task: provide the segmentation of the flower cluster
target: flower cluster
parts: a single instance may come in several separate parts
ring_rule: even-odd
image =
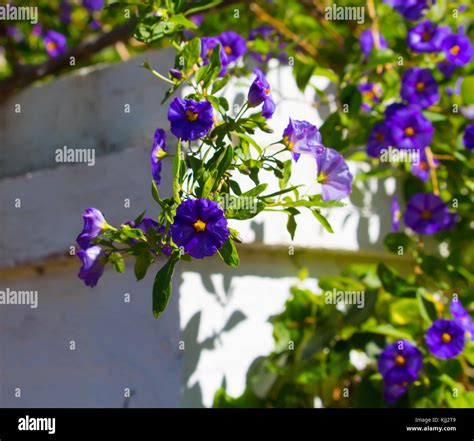
[[[193,93],[172,100],[168,108],[169,131],[178,140],[174,156],[168,146],[167,131],[163,128],[156,128],[150,154],[153,197],[162,210],[157,219],[141,216],[116,228],[109,225],[98,210],[90,208],[84,212],[84,228],[77,240],[82,249],[77,253],[83,263],[79,276],[89,286],[95,286],[103,273],[105,264],[109,262],[121,273],[124,269],[123,255],[133,255],[136,260],[134,269],[138,280],[144,276],[148,267],[160,256],[167,256],[167,263],[157,272],[153,294],[153,309],[156,317],[166,308],[174,265],[181,259],[201,259],[218,254],[228,265],[237,266],[239,258],[233,241],[238,241],[238,232],[229,227],[228,219],[248,219],[270,206],[279,206],[293,217],[300,212],[295,208],[301,201],[288,197],[275,199],[275,194],[261,195],[267,186],[258,182],[258,169],[272,170],[281,180],[283,163],[277,156],[289,153],[295,163],[303,153],[313,158],[317,166],[316,181],[321,185],[322,195],[311,195],[303,202],[310,209],[319,205],[332,206],[331,201],[338,201],[351,194],[353,177],[343,156],[335,149],[324,146],[322,137],[317,127],[309,122],[290,119],[280,141],[286,148],[272,154],[261,148],[250,137],[257,127],[270,132],[265,122],[272,117],[276,109],[270,83],[261,69],[253,68],[254,77],[249,87],[246,101],[235,116],[228,115],[228,101],[209,92],[216,90],[216,85],[228,81],[228,71],[246,52],[246,40],[233,31],[227,31],[216,37],[191,38],[183,47],[186,52],[185,61],[169,71],[169,80],[154,71],[160,78],[173,85],[172,92],[182,83],[194,88]],[[236,210],[220,205],[225,198],[243,196],[239,186],[229,181],[238,172],[251,178],[257,186],[248,193],[255,210],[245,208]],[[173,157],[173,197],[161,199],[158,189],[162,181],[162,172],[169,157]],[[284,183],[277,195],[291,193],[295,187]],[[251,141],[259,154],[253,159],[248,150]],[[259,109],[255,114],[247,116],[249,109]],[[291,177],[291,158],[287,169]],[[317,219],[325,218],[318,210]]]
[[[423,365],[423,354],[416,346],[405,340],[401,340],[387,346],[379,356],[378,365],[379,370],[384,380],[384,398],[389,404],[393,404],[408,390],[409,386],[419,378],[419,373]],[[465,346],[466,334],[474,342],[474,323],[459,299],[455,298],[451,301],[450,310],[455,319],[436,319],[425,333],[425,340],[428,350],[436,357],[442,359],[449,359],[457,357],[463,350]]]

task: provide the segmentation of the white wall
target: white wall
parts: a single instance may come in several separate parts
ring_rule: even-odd
[[[156,126],[169,129],[165,107],[158,105],[165,90],[161,82],[139,66],[143,57],[115,66],[85,71],[23,92],[3,105],[0,115],[0,143],[2,147],[0,185],[0,288],[38,289],[39,309],[0,305],[0,406],[208,406],[225,376],[230,394],[242,393],[247,368],[255,357],[271,351],[273,343],[268,317],[280,310],[301,265],[309,268],[311,278],[306,282],[315,289],[318,275],[337,272],[350,262],[394,259],[383,252],[379,239],[387,232],[389,195],[392,190],[367,181],[355,190],[348,206],[326,211],[336,234],[326,233],[310,214],[298,217],[299,230],[292,243],[286,230],[286,217],[269,212],[245,222],[231,222],[241,232],[245,242],[240,248],[242,265],[238,270],[228,268],[216,258],[181,265],[176,275],[172,302],[162,319],[154,320],[151,313],[152,268],[146,280],[135,283],[130,261],[125,276],[108,271],[94,290],[86,289],[76,277],[80,262],[66,254],[82,226],[80,212],[89,205],[100,208],[112,224],[124,223],[148,207],[150,215],[158,213],[150,195],[149,151]],[[289,117],[306,119],[320,126],[321,119],[314,106],[315,96],[310,92],[304,96],[297,90],[288,67],[272,70],[269,76],[278,106],[271,124],[276,133],[259,136],[262,146],[280,139]],[[54,150],[61,146],[96,148],[97,159],[94,168],[85,164],[61,165],[54,162]],[[295,182],[314,183],[315,165],[311,158],[302,158],[295,169]],[[173,52],[163,51],[148,55],[153,66],[163,73],[172,65]],[[230,85],[224,92],[232,104],[244,102],[250,80],[241,87]],[[171,176],[166,165],[161,189],[169,188]],[[136,393],[125,403],[122,389],[130,386]],[[14,103],[22,103],[22,114],[14,114]],[[22,398],[14,398],[14,387],[22,387]],[[69,351],[69,340],[76,340],[76,351]],[[131,304],[123,301],[127,292],[132,294]],[[124,104],[131,104],[131,114],[124,113]],[[185,350],[179,351],[178,341],[185,341]],[[131,208],[124,208],[124,199],[130,199]],[[14,207],[19,197],[22,208]],[[294,256],[287,250],[294,246]],[[322,108],[323,118],[329,110]]]

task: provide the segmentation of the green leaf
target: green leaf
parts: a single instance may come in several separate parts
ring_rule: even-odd
[[[215,81],[212,87],[212,94],[214,94],[221,89],[226,86],[230,79],[230,75],[228,74],[222,78]]]
[[[159,195],[158,189],[155,181],[153,179],[152,181],[152,188],[151,190],[153,199],[161,206],[161,201]]]
[[[348,105],[348,113],[351,115],[355,115],[359,112],[362,101],[362,97],[360,92],[355,85],[349,85],[342,90],[340,94],[340,100],[344,110],[344,105]]]
[[[254,147],[260,155],[262,153],[262,149],[261,148],[253,138],[244,133],[237,132],[233,131],[235,132],[231,132],[231,135],[236,136],[246,141]]]
[[[291,176],[292,163],[292,159],[284,161],[283,166],[282,174],[283,176],[279,181],[279,186],[281,190],[285,189]]]
[[[115,270],[120,273],[123,273],[125,268],[123,256],[118,252],[112,252],[110,255],[108,260],[111,262]]]
[[[222,246],[218,252],[223,261],[228,265],[232,267],[238,267],[240,262],[237,250],[233,241],[229,238]]]
[[[409,297],[414,297],[416,288],[410,285],[402,278],[396,274],[393,270],[388,267],[383,263],[379,263],[377,270],[377,274],[382,284],[384,289],[388,292],[396,296]]]
[[[295,215],[288,215],[287,228],[292,240],[294,240],[294,237],[297,226],[295,218]]]
[[[150,265],[152,264],[154,260],[150,252],[147,251],[145,252],[137,255],[134,267],[134,271],[137,281],[138,281],[144,278]]]
[[[201,43],[199,38],[194,38],[188,42],[184,47],[181,55],[184,59],[186,68],[188,69],[192,67],[193,65],[197,63],[200,56],[201,48]],[[183,65],[182,67],[179,62],[174,65],[182,69]],[[179,61],[179,57],[178,60]]]
[[[404,254],[413,247],[414,244],[412,239],[408,235],[404,233],[399,232],[397,233],[390,233],[385,237],[384,242],[384,246],[392,253],[398,254],[400,250]],[[401,249],[398,247],[404,247]]]
[[[173,16],[168,20],[187,29],[197,29],[197,27],[195,23],[188,19],[183,15],[182,14],[178,14]]]
[[[153,313],[155,318],[158,318],[165,310],[170,298],[172,287],[172,279],[176,263],[179,261],[179,253],[175,251],[169,258],[167,262],[156,274],[153,287]]]
[[[259,195],[264,191],[265,191],[268,186],[268,184],[267,183],[263,183],[258,185],[252,189],[242,194],[241,197],[255,197]]]
[[[448,119],[445,115],[438,113],[425,110],[425,111],[422,112],[425,117],[429,120],[433,122],[445,121]]]
[[[436,320],[437,316],[435,305],[426,298],[423,294],[423,288],[418,289],[416,294],[419,310],[421,315],[427,324],[431,324],[432,320]]]
[[[311,210],[311,211],[313,215],[329,233],[334,233],[334,232],[329,222],[326,218],[326,217],[322,215],[320,211],[317,209],[313,209],[315,210]]]
[[[466,76],[462,82],[461,87],[461,96],[463,100],[464,105],[469,105],[474,104],[474,76]]]

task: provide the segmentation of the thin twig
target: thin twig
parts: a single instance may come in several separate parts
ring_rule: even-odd
[[[317,50],[310,44],[302,39],[288,28],[281,20],[277,19],[270,15],[256,3],[251,3],[249,7],[252,12],[256,14],[258,18],[262,21],[270,24],[282,34],[302,47],[307,53],[313,57],[317,57]]]
[[[434,162],[433,154],[430,148],[431,147],[427,147],[426,146],[425,151],[427,157],[428,163],[430,170],[430,175],[433,187],[433,193],[438,196],[439,196],[439,187],[437,178],[436,173],[436,166]]]

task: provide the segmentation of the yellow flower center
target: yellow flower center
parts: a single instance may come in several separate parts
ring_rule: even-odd
[[[227,55],[231,55],[232,53],[232,48],[228,46],[226,46],[224,47],[224,51]]]
[[[264,89],[265,94],[267,94],[267,96],[270,92],[270,90],[271,89],[268,88]]]
[[[374,91],[367,91],[363,92],[364,99],[365,97],[368,101],[372,101],[375,97],[376,96]]]
[[[323,172],[321,172],[318,177],[317,181],[322,184],[326,182],[328,178],[328,176]]]
[[[426,220],[430,220],[432,216],[432,213],[428,210],[424,209],[426,210],[423,210],[421,215],[422,219]]]
[[[411,127],[407,127],[404,131],[405,135],[410,137],[414,135],[414,133],[415,133],[413,128]]]
[[[192,122],[198,119],[198,113],[193,112],[190,110],[186,110],[186,117],[188,121]]]
[[[425,170],[429,169],[429,166],[427,162],[421,162],[419,166],[419,167],[421,170]]]
[[[418,82],[416,85],[416,89],[418,92],[422,92],[425,88],[425,84],[422,82]]]
[[[395,363],[400,366],[401,366],[405,365],[406,361],[405,357],[401,355],[397,355],[395,359]]]
[[[450,343],[452,339],[451,335],[447,333],[443,333],[441,337],[442,342],[445,343]]]
[[[293,151],[294,147],[294,143],[290,141],[288,136],[284,136],[283,138],[283,142],[287,147],[290,151]]]
[[[199,219],[193,224],[193,226],[196,232],[201,232],[205,230],[206,228],[206,223],[203,221]]]
[[[52,42],[48,42],[46,46],[49,51],[53,51],[56,50],[57,46],[56,43]]]
[[[458,45],[454,45],[456,46],[451,47],[449,51],[451,55],[455,56],[459,54],[460,50],[460,46]]]

